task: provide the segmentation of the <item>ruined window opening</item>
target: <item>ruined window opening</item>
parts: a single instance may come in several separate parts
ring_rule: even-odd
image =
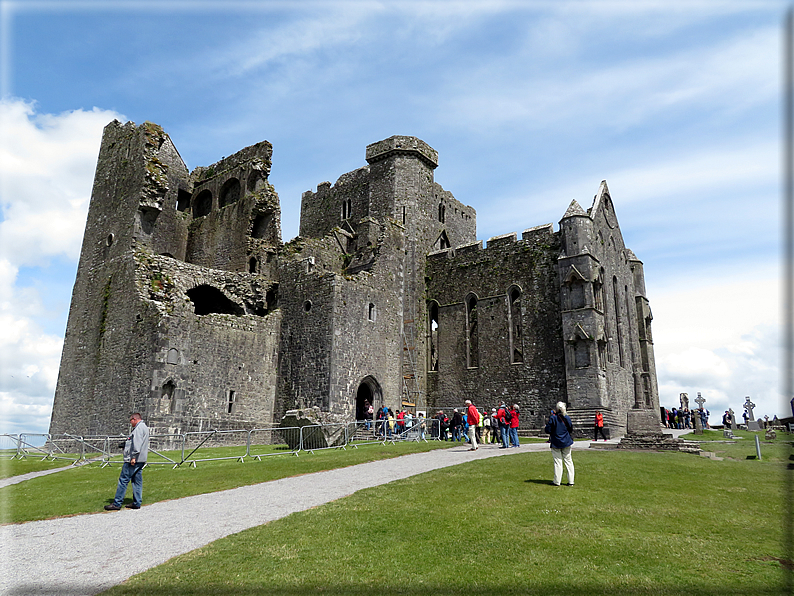
[[[156,221],[160,213],[160,209],[149,207],[139,207],[137,214],[139,219],[140,227],[143,233],[147,235],[151,235],[154,229]]]
[[[267,310],[270,311],[278,307],[278,284],[273,284],[270,289],[266,293],[266,300]]]
[[[244,309],[225,296],[219,289],[208,285],[201,285],[187,291],[186,293],[194,305],[194,310],[195,314],[201,316],[213,313],[222,314],[229,314],[240,316],[244,314]]]
[[[632,317],[631,312],[631,304],[629,296],[628,286],[624,286],[624,297],[626,305],[626,324],[628,327],[628,332],[629,336],[628,343],[630,349],[631,359],[632,364],[636,360],[635,343],[632,339],[631,328]]]
[[[249,260],[249,273],[257,273],[258,271],[258,261],[255,257],[251,257]]]
[[[622,334],[623,332],[619,304],[618,283],[616,277],[613,276],[613,293],[614,309],[616,329],[617,351],[618,353],[619,363],[621,367],[625,367],[624,356],[622,346]]]
[[[170,414],[175,411],[174,404],[175,383],[169,379],[161,388],[161,395],[159,409],[162,414]]]
[[[208,215],[212,209],[212,194],[210,190],[204,188],[196,197],[193,203],[193,217],[196,218],[202,217]]]
[[[603,303],[603,285],[600,278],[593,282],[593,288],[595,307],[598,310],[603,312],[604,308]]]
[[[349,199],[342,201],[342,220],[349,219],[352,215],[352,201]]]
[[[115,237],[113,233],[111,233],[107,236],[106,240],[106,244],[109,248],[110,247],[112,246],[115,240]]]
[[[175,365],[179,363],[179,351],[174,348],[170,348],[167,354],[166,362],[169,364]]]
[[[523,363],[522,329],[521,306],[521,292],[519,288],[513,286],[508,293],[508,319],[510,360],[512,364]]]
[[[219,208],[222,208],[235,202],[240,198],[241,190],[241,185],[239,180],[233,177],[226,181],[222,187],[219,196]]]
[[[428,327],[428,355],[429,359],[428,368],[429,371],[437,372],[439,368],[438,355],[438,340],[439,318],[439,309],[438,304],[434,301],[429,304],[428,311],[429,324]]]
[[[304,303],[303,307],[305,312],[309,312],[310,311],[312,307],[312,303],[310,300],[306,300]]]
[[[445,207],[443,203],[439,203],[438,208],[438,219],[440,223],[445,223]]]
[[[600,340],[597,345],[598,349],[598,354],[599,366],[602,370],[606,368],[606,343]]]
[[[590,366],[590,357],[589,342],[585,341],[577,341],[574,346],[574,352],[575,368],[586,368]]]
[[[189,210],[190,206],[191,193],[181,188],[179,188],[177,192],[177,201],[176,206],[177,210],[181,212],[185,212]]]
[[[583,283],[575,282],[569,286],[569,305],[571,310],[580,309],[585,307],[585,302],[584,287]]]
[[[234,390],[229,390],[228,394],[227,407],[227,413],[230,414],[234,413],[236,409],[235,407],[236,403],[236,394]]]
[[[470,295],[466,301],[466,329],[467,333],[466,337],[467,349],[467,368],[477,368],[479,363],[478,360],[478,321],[477,298],[475,295]]]
[[[404,205],[402,208],[402,224],[405,225],[406,221],[406,208]]]
[[[374,322],[376,319],[376,308],[374,304],[375,303],[369,303],[368,310],[368,320]]]
[[[264,185],[264,181],[261,174],[258,170],[253,170],[249,175],[247,181],[247,188],[249,192],[256,192]]]
[[[251,237],[261,239],[265,238],[271,226],[273,216],[272,212],[268,212],[259,214],[254,218],[251,231]]]
[[[451,245],[447,235],[445,231],[442,231],[437,241],[440,250],[444,250],[449,249]]]

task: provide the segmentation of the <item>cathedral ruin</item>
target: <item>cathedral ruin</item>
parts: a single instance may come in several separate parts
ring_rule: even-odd
[[[465,398],[489,409],[503,399],[521,406],[521,429],[540,429],[555,402],[565,401],[576,427],[589,433],[596,408],[616,434],[625,430],[630,411],[659,412],[649,306],[641,261],[625,246],[606,182],[602,182],[589,210],[572,201],[555,232],[551,223],[492,238],[484,245],[476,236],[476,212],[434,181],[438,152],[416,137],[396,136],[366,146],[366,165],[302,194],[299,237],[282,244],[279,197],[269,181],[272,147],[265,140],[207,167],[188,170],[168,135],[158,125],[113,122],[104,131],[67,327],[50,428],[50,433],[109,434],[125,427],[129,412],[139,411],[155,433],[255,428],[278,422],[287,410],[317,406],[331,421],[362,419],[363,402],[432,413],[461,406]]]

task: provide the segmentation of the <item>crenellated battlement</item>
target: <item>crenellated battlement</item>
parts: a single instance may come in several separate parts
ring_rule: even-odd
[[[410,136],[393,136],[387,139],[368,145],[366,149],[366,161],[371,164],[382,160],[394,155],[412,155],[418,157],[430,167],[434,169],[438,166],[438,152],[420,139]]]
[[[487,255],[498,250],[508,249],[512,246],[527,246],[545,240],[551,241],[554,235],[553,224],[549,223],[523,230],[521,239],[517,239],[517,231],[492,237],[488,239],[485,247],[482,240],[446,249],[432,251],[428,254],[427,259],[453,259],[459,257],[469,257],[480,254]]]

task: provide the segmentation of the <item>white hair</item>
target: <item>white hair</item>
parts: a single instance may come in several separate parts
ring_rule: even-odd
[[[559,401],[556,405],[556,409],[557,413],[564,415],[567,415],[567,409],[565,403]]]

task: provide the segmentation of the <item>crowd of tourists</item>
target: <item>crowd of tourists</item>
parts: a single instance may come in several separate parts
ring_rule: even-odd
[[[666,428],[677,429],[692,429],[696,428],[696,417],[700,418],[702,428],[706,429],[710,428],[708,420],[710,414],[708,410],[701,408],[694,410],[684,407],[678,409],[674,407],[669,410],[665,408],[662,422]]]
[[[490,413],[486,409],[476,410],[467,399],[467,407],[462,411],[457,408],[453,409],[450,417],[440,409],[433,418],[438,422],[434,426],[434,437],[446,441],[464,441],[473,445],[484,444],[499,444],[501,448],[519,447],[518,431],[519,423],[519,408],[518,404],[508,405],[503,401],[498,408],[492,408]],[[475,442],[470,439],[470,429],[473,429]]]

